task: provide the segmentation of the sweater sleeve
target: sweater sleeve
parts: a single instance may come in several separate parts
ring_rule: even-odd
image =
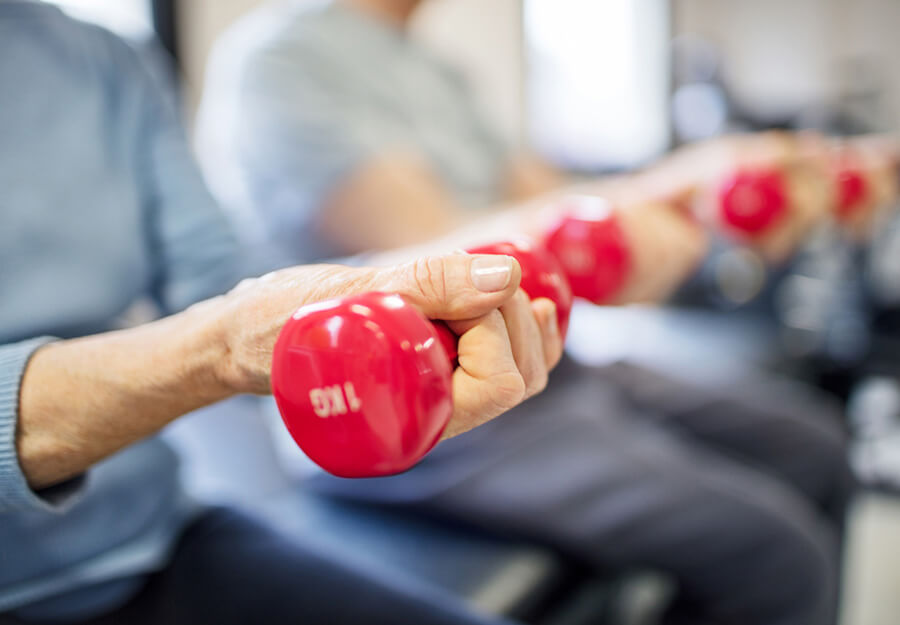
[[[29,487],[19,465],[16,450],[16,438],[19,392],[24,372],[30,358],[38,348],[54,340],[48,336],[17,343],[0,346],[0,514],[15,510],[61,511],[67,507],[82,489],[83,476],[38,492]]]

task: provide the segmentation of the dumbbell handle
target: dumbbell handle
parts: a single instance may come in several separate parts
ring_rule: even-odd
[[[442,321],[431,321],[440,343],[447,354],[452,367],[456,365],[458,360],[458,336]]]

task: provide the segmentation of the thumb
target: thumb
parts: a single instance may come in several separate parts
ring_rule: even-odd
[[[396,267],[379,269],[371,281],[376,290],[397,293],[415,306],[429,319],[460,320],[476,318],[486,314],[502,305],[516,293],[521,277],[521,268],[515,259],[507,255],[463,254],[425,257]]]

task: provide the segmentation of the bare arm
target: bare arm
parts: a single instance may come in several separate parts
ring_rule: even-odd
[[[37,488],[45,487],[80,473],[92,464],[135,441],[150,435],[178,416],[232,395],[218,371],[227,355],[216,322],[196,308],[138,328],[48,344],[34,353],[25,372],[20,391],[19,417],[16,441],[20,465],[31,486]]]
[[[522,153],[511,159],[507,168],[504,187],[505,199],[512,201],[519,201],[528,200],[560,189],[566,185],[571,183],[562,172],[554,168],[547,162],[532,154]]]
[[[323,235],[339,249],[351,254],[369,250],[391,249],[421,242],[448,232],[465,220],[463,212],[425,163],[414,155],[402,151],[382,155],[368,162],[347,176],[337,189],[325,201],[318,220],[318,226]]]
[[[391,249],[416,244],[451,232],[479,217],[497,211],[497,207],[484,207],[476,214],[460,206],[424,160],[410,153],[394,152],[384,154],[370,161],[347,177],[324,203],[318,222],[322,234],[346,253]],[[512,160],[503,184],[505,200],[520,202],[533,199],[562,188],[564,177],[536,157],[524,156]]]

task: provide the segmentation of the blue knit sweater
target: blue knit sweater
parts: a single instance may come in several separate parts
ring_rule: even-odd
[[[44,492],[30,491],[18,466],[15,444],[19,384],[30,356],[46,341],[104,331],[116,326],[118,317],[138,300],[152,301],[161,313],[169,313],[229,288],[235,281],[239,262],[235,238],[195,168],[169,94],[158,77],[132,48],[102,29],[71,20],[51,6],[26,1],[0,0],[0,473],[0,612],[16,609],[30,615],[47,614],[87,615],[125,600],[148,571],[163,564],[176,534],[195,511],[179,486],[176,455],[157,439],[137,444],[91,469],[86,475]]]

